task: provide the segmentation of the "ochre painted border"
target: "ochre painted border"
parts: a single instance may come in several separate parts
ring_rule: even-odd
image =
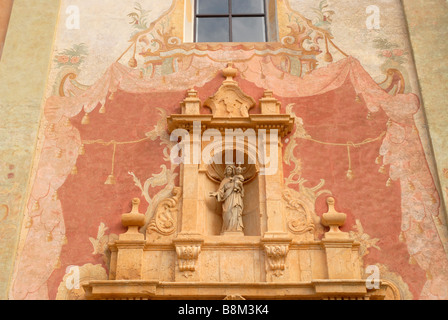
[[[0,145],[0,151],[5,154],[11,153],[11,159],[15,164],[15,172],[20,174],[21,179],[16,180],[12,192],[0,194],[0,203],[6,203],[13,214],[8,216],[0,222],[3,226],[7,224],[10,229],[14,229],[15,234],[2,243],[2,249],[0,253],[0,265],[3,271],[0,276],[0,299],[7,299],[10,287],[19,240],[24,209],[27,198],[33,160],[36,156],[35,152],[38,141],[37,137],[42,113],[42,104],[47,83],[49,69],[60,8],[60,0],[15,0],[12,11],[0,66],[0,108],[4,116],[3,121],[18,131],[8,133],[15,138],[9,142],[5,138]],[[17,146],[16,135],[29,137],[23,145]],[[16,156],[13,151],[20,146],[20,152]]]

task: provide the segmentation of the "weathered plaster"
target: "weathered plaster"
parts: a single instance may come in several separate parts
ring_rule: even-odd
[[[1,2],[0,3],[0,59],[2,53],[7,32],[9,21],[13,3],[13,0],[5,0]]]
[[[443,196],[446,209],[448,202],[448,152],[448,126],[447,128],[448,117],[446,111],[446,104],[448,100],[448,65],[446,62],[446,53],[448,49],[448,43],[446,39],[448,35],[448,3],[444,0],[402,0],[405,12],[416,65],[426,118],[434,153]]]
[[[14,264],[14,260],[29,180],[29,178],[41,113],[41,104],[46,83],[54,35],[59,9],[59,0],[44,1],[34,0],[15,0],[12,12],[0,66],[0,108],[2,116],[0,126],[0,248],[0,267],[2,271],[0,278],[0,299],[6,299]]]

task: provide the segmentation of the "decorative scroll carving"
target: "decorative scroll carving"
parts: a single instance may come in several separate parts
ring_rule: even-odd
[[[187,245],[176,245],[176,251],[178,259],[178,267],[181,272],[194,272],[196,269],[196,262],[199,256],[201,249],[201,245],[197,244],[191,244]]]
[[[226,78],[222,85],[213,97],[211,97],[205,101],[204,106],[209,107],[212,111],[214,117],[249,117],[248,111],[256,104],[254,99],[244,93],[239,87],[237,82],[232,79],[237,75],[237,70],[233,68],[231,63],[229,63],[227,68],[223,69],[223,74]]]
[[[236,294],[237,295],[230,295],[226,296],[223,300],[246,300],[245,298],[240,295]]]
[[[285,244],[265,244],[264,246],[267,258],[268,258],[268,264],[270,269],[274,275],[278,277],[282,276],[285,269],[285,264],[287,255],[289,251],[289,245]]]
[[[182,191],[180,187],[175,187],[172,192],[174,197],[164,199],[158,204],[155,212],[154,217],[148,227],[149,229],[158,233],[165,236],[168,236],[172,234],[176,231],[177,219],[179,208],[178,206]]]
[[[401,296],[400,291],[396,285],[390,281],[382,279],[381,282],[385,288],[384,290],[385,292],[385,299],[383,300],[402,300]]]
[[[291,232],[295,234],[314,233],[315,227],[310,211],[306,203],[293,195],[292,190],[288,189],[284,189],[282,196],[286,203],[287,215],[287,224],[288,228]]]

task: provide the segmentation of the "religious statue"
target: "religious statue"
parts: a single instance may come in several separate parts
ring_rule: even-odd
[[[243,205],[244,190],[243,185],[244,178],[242,174],[243,168],[232,165],[226,166],[225,176],[221,183],[217,192],[210,192],[210,197],[216,197],[217,201],[222,203],[222,217],[223,219],[222,234],[226,232],[242,232],[244,228],[242,218],[244,205]]]

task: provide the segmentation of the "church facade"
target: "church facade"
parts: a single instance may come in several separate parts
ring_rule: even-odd
[[[314,299],[389,300],[448,299],[448,236],[445,195],[448,180],[443,107],[433,102],[442,97],[443,67],[429,79],[437,83],[428,85],[427,57],[418,45],[422,21],[410,15],[418,3],[394,0],[385,3],[318,0],[204,0],[76,1],[60,0],[34,6],[37,15],[49,18],[31,29],[31,8],[19,0],[14,1],[0,61],[1,107],[7,121],[2,126],[0,214],[1,242],[1,298],[15,300],[38,299],[62,300],[85,299]],[[446,1],[441,1],[441,14],[448,12]],[[18,50],[26,44],[30,51]]]

